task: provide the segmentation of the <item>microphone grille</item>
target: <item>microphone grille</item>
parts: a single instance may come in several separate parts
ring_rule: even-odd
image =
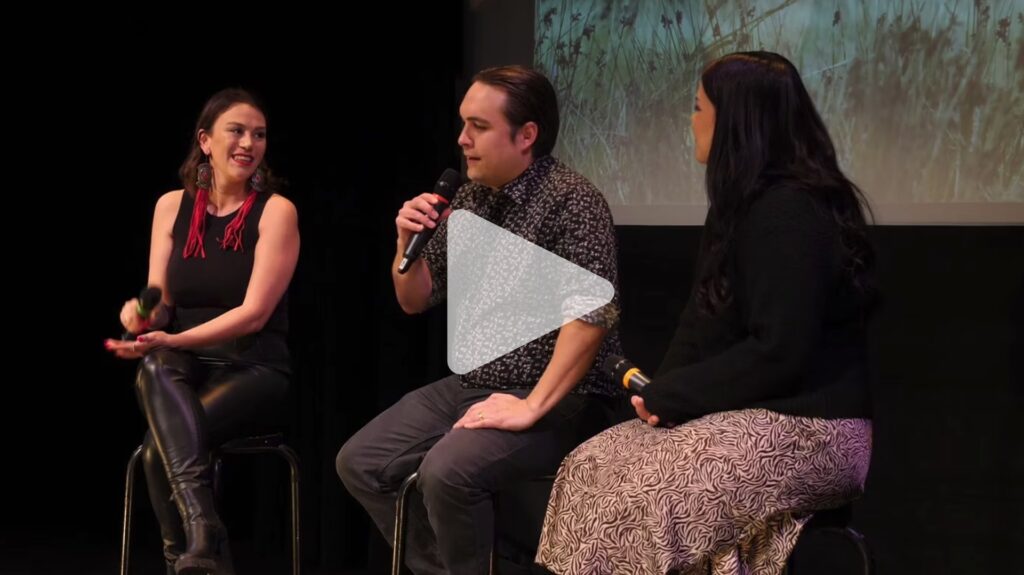
[[[149,286],[141,291],[139,298],[140,306],[144,309],[149,310],[153,309],[160,300],[162,296],[162,292],[161,288],[154,286]]]
[[[616,371],[624,364],[628,364],[628,360],[620,356],[612,355],[606,358],[603,365],[603,369],[608,376],[614,378],[616,377]]]
[[[463,180],[462,175],[456,170],[448,167],[443,173],[435,184],[434,193],[442,197],[447,200],[451,199],[462,184]]]

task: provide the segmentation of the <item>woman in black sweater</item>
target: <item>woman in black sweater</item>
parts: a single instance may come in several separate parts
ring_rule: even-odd
[[[861,193],[839,170],[833,144],[793,64],[768,51],[730,54],[708,65],[700,76],[692,122],[697,161],[707,164],[706,183],[710,207],[699,253],[697,279],[666,357],[652,382],[632,402],[639,418],[612,428],[577,448],[564,462],[552,492],[537,562],[558,574],[645,573],[779,573],[812,511],[842,504],[861,493],[870,458],[871,432],[866,369],[864,322],[874,296],[870,274],[874,255],[867,241]]]

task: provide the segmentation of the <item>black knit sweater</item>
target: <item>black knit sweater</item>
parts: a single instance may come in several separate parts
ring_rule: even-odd
[[[755,200],[737,225],[735,240],[725,267],[734,298],[728,306],[712,316],[699,311],[693,290],[663,364],[642,394],[647,409],[664,421],[678,424],[710,413],[749,408],[763,408],[786,414],[833,419],[870,417],[867,383],[862,301],[842,271],[842,253],[838,227],[808,191],[774,187]]]

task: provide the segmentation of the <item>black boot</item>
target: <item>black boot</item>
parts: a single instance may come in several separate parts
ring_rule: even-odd
[[[181,488],[173,494],[181,516],[187,543],[185,551],[178,556],[175,566],[177,575],[234,575],[227,536],[227,532],[214,508],[212,490],[207,486]]]
[[[165,571],[166,575],[176,575],[177,572],[175,566],[177,559],[184,551],[186,547],[185,538],[178,515],[178,511],[172,501],[170,504],[170,510],[174,517],[177,531],[169,531],[166,527],[165,523],[161,522],[161,531],[163,546],[163,553],[165,561]]]
[[[184,547],[182,546],[178,546],[174,543],[169,544],[166,538],[164,542],[163,552],[165,560],[165,569],[166,575],[176,575],[177,572],[175,566],[178,558],[182,552]]]
[[[152,507],[160,528],[167,575],[175,575],[174,565],[179,555],[185,550],[186,541],[179,512],[172,497],[165,470],[154,440],[151,434],[147,434],[144,443],[142,459],[145,476]]]
[[[166,575],[176,575],[175,565],[178,558],[185,549],[185,539],[181,529],[181,523],[178,517],[178,512],[171,503],[171,512],[176,520],[177,532],[169,531],[164,523],[161,523],[161,533],[163,545],[163,551],[166,567]]]

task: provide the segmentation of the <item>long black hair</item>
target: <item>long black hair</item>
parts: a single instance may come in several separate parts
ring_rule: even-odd
[[[697,302],[702,311],[713,314],[732,302],[732,290],[728,282],[727,265],[738,222],[754,199],[773,185],[781,184],[808,192],[830,214],[838,227],[842,245],[845,275],[866,302],[872,302],[875,291],[869,274],[874,262],[874,252],[867,238],[867,227],[863,209],[869,209],[861,191],[839,168],[833,143],[794,65],[784,57],[770,52],[758,51],[729,54],[709,64],[700,75],[703,89],[715,109],[715,125],[706,168],[706,187],[710,206],[696,291]]]

